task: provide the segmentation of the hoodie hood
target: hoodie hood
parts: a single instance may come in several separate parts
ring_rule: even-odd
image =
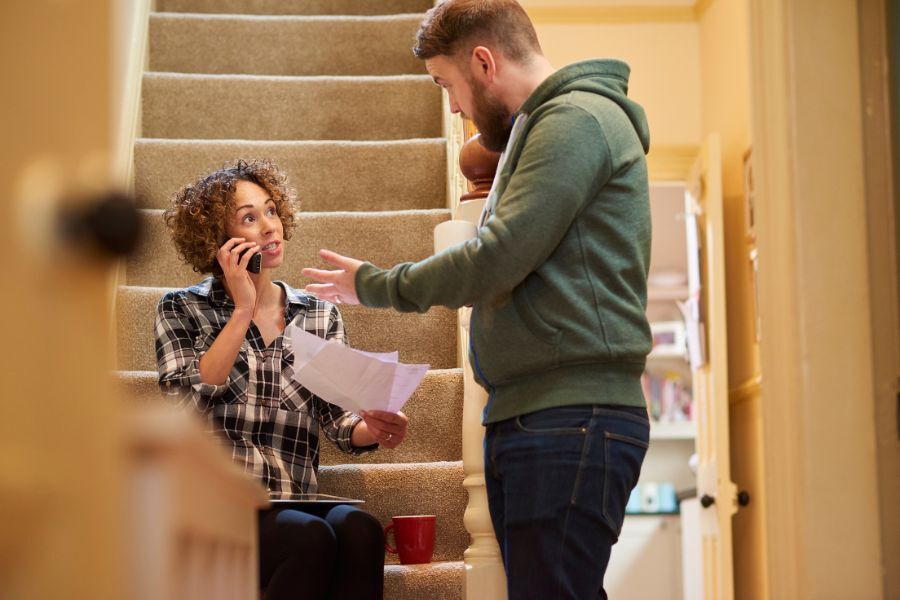
[[[530,114],[542,104],[558,96],[575,91],[597,94],[612,100],[624,111],[638,135],[645,153],[649,150],[650,142],[649,128],[645,112],[642,107],[627,97],[630,67],[622,61],[611,59],[597,59],[575,63],[559,69],[536,88],[517,113]]]

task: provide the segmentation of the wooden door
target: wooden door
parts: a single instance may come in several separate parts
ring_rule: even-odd
[[[706,140],[692,169],[685,195],[685,208],[689,258],[689,298],[686,313],[693,377],[693,388],[697,413],[698,497],[702,506],[699,521],[701,543],[702,585],[704,598],[712,600],[728,600],[733,599],[732,518],[736,511],[736,487],[731,480],[730,464],[728,403],[724,236],[720,143],[716,134]]]
[[[3,316],[2,387],[0,394],[0,593],[3,598],[121,598],[121,447],[118,404],[109,387],[110,260],[61,242],[55,219],[62,207],[82,204],[110,186],[111,3],[100,0],[64,1],[0,2],[0,157],[3,167],[0,179],[0,237],[3,241],[1,311]]]

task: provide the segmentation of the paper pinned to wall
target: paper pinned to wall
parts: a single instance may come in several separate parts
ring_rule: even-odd
[[[294,369],[294,379],[314,394],[331,403],[356,413],[362,410],[382,410],[397,413],[403,406],[421,382],[430,367],[426,364],[406,364],[398,362],[398,352],[384,353],[374,353],[355,350],[338,341],[327,341],[296,326],[291,326],[291,339],[295,356]]]
[[[688,273],[689,293],[687,301],[677,303],[685,322],[687,343],[691,368],[694,372],[704,365],[706,361],[705,335],[703,317],[701,313],[702,278],[701,263],[701,250],[702,238],[697,217],[701,210],[698,202],[690,190],[685,190],[685,220],[688,263]]]
[[[703,325],[699,319],[699,304],[695,298],[690,298],[684,302],[676,302],[685,322],[687,347],[690,365],[692,371],[696,371],[705,364],[705,351]]]

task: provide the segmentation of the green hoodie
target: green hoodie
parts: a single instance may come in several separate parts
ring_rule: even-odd
[[[582,404],[645,406],[640,379],[652,341],[645,313],[651,230],[646,157],[650,137],[643,108],[626,98],[629,66],[615,60],[592,60],[564,67],[545,80],[519,109],[515,130],[489,200],[489,216],[475,238],[417,263],[405,263],[385,271],[365,262],[355,276],[358,296],[363,305],[423,312],[435,304],[456,308],[472,303],[470,359],[478,381],[490,392],[483,422],[490,423],[551,407]]]

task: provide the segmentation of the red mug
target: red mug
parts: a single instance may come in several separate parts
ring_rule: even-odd
[[[412,515],[410,516],[394,516],[391,523],[384,528],[385,542],[385,549],[392,554],[399,554],[401,564],[414,564],[429,563],[432,558],[435,543],[436,521],[436,515]],[[397,547],[393,548],[388,541],[388,534],[393,529]]]

